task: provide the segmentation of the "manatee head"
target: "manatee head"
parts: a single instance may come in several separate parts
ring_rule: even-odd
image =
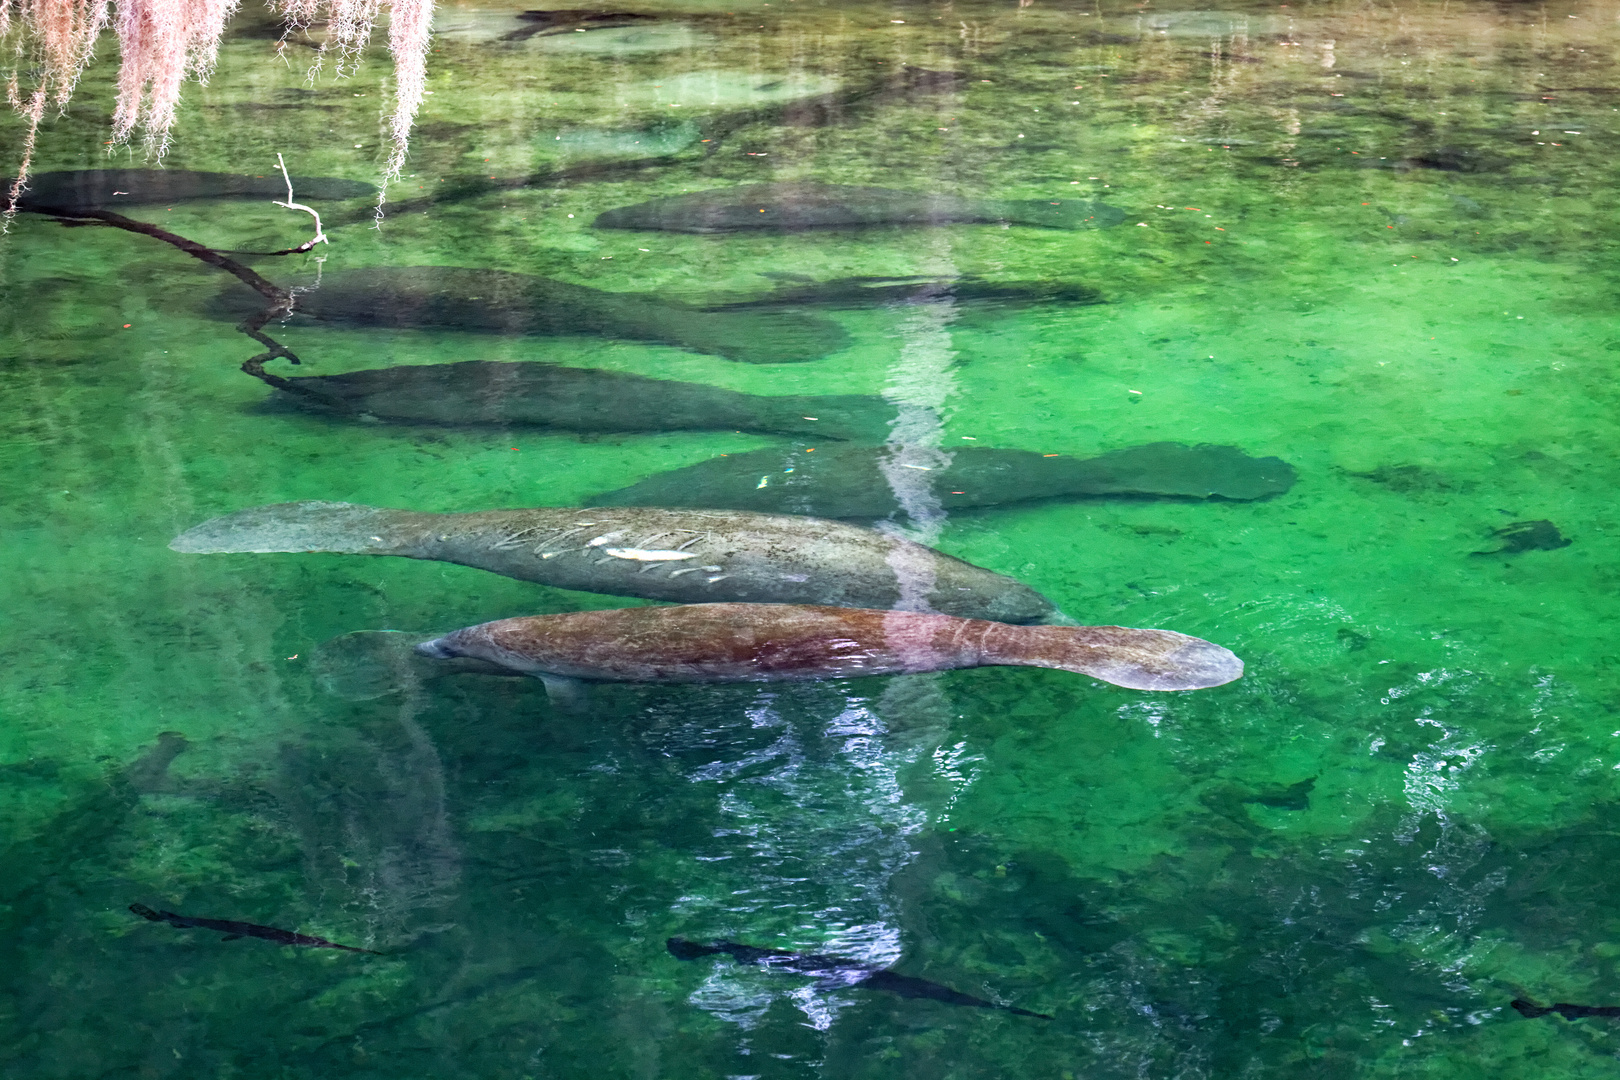
[[[421,642],[415,646],[415,651],[420,654],[434,659],[447,660],[453,659],[463,655],[450,642],[454,636],[453,634]]]

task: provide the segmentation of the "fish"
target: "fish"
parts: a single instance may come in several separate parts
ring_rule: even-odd
[[[244,365],[244,370],[279,390],[279,401],[331,415],[363,419],[453,425],[528,426],[578,432],[650,432],[684,430],[742,431],[880,442],[887,436],[895,408],[878,395],[755,395],[704,384],[651,378],[627,373],[538,362],[465,361],[460,363],[376,368],[331,375],[286,377],[265,373],[259,364]]]
[[[1516,554],[1533,550],[1554,550],[1569,546],[1573,541],[1563,536],[1554,523],[1545,519],[1513,523],[1495,530],[1489,535],[1502,541],[1501,546],[1495,549],[1471,552],[1475,556],[1487,556],[1499,554]]]
[[[279,944],[333,949],[375,955],[384,955],[377,951],[344,945],[318,937],[266,926],[236,921],[186,916],[166,911],[157,911],[138,903],[129,904],[129,910],[147,920],[167,923],[179,929],[200,929],[222,932],[225,941],[234,940],[244,937],[256,937]]]
[[[653,230],[692,233],[721,233],[755,230],[785,231],[888,225],[1013,224],[1062,229],[1103,228],[1119,224],[1125,215],[1117,208],[1082,200],[989,200],[870,187],[802,182],[777,182],[706,190],[605,211],[594,219],[595,228]]]
[[[1135,496],[1256,500],[1286,492],[1297,476],[1292,466],[1277,457],[1253,458],[1230,446],[1160,442],[1122,449],[1088,459],[985,447],[950,451],[948,464],[938,467],[906,462],[889,449],[860,446],[767,449],[720,457],[654,475],[635,484],[591,497],[592,504],[607,506],[697,506],[856,519],[880,519],[902,509],[886,471],[906,470],[928,478],[929,491],[945,511],[1062,497]]]
[[[18,207],[30,210],[71,210],[102,209],[133,205],[164,205],[184,201],[207,199],[287,199],[287,181],[277,174],[249,175],[162,169],[111,169],[44,172],[31,175]],[[326,177],[291,177],[297,199],[338,200],[375,196],[376,186],[360,181]]]
[[[663,343],[748,363],[782,363],[814,360],[843,348],[849,339],[835,322],[800,313],[707,312],[666,302],[646,294],[609,292],[549,279],[498,270],[432,266],[366,268],[326,273],[315,288],[298,291],[294,314],[333,324],[398,328],[441,328],[475,332],[532,335],[590,335]],[[262,298],[235,283],[221,297],[225,310],[261,309]]]
[[[740,964],[758,964],[774,971],[783,971],[815,978],[830,988],[851,987],[888,991],[904,998],[934,1000],[949,1004],[1006,1011],[1017,1015],[1050,1020],[1052,1016],[971,996],[932,981],[900,974],[889,969],[847,958],[756,947],[723,940],[704,945],[681,937],[672,937],[666,940],[666,948],[677,960],[693,960],[708,956],[727,955]]]
[[[1590,1017],[1602,1017],[1607,1018],[1620,1017],[1620,1006],[1589,1006],[1565,1003],[1558,1003],[1548,1006],[1541,1006],[1524,999],[1513,999],[1510,1006],[1527,1018],[1538,1018],[1555,1012],[1568,1020]]]
[[[641,607],[510,618],[459,629],[416,646],[421,655],[440,660],[467,658],[486,661],[554,683],[572,681],[702,684],[865,677],[942,671],[987,666],[1034,666],[1070,671],[1133,690],[1203,690],[1241,677],[1243,661],[1221,646],[1172,631],[1104,626],[1023,626],[937,614],[788,604],[707,603],[667,607]]]
[[[1025,281],[989,281],[972,276],[950,277],[913,276],[909,277],[860,276],[817,281],[786,274],[776,274],[779,284],[769,294],[749,300],[702,304],[705,310],[737,310],[801,306],[846,307],[950,301],[969,303],[986,302],[1013,305],[1062,303],[1092,304],[1103,302],[1102,294],[1094,288],[1071,282]]]
[[[1242,797],[1240,802],[1293,811],[1301,811],[1309,809],[1309,797],[1316,780],[1315,776],[1287,786],[1274,786]]]
[[[1050,600],[1011,578],[904,539],[841,522],[720,510],[538,508],[438,514],[334,502],[304,501],[254,507],[209,520],[177,536],[168,547],[188,554],[310,552],[395,556],[453,563],[554,587],[680,603],[722,601],[890,608],[900,603],[952,615],[1017,623],[1061,618]]]

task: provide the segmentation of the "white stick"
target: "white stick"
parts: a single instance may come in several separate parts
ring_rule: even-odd
[[[287,185],[287,201],[272,200],[274,204],[286,208],[308,212],[315,220],[315,235],[303,244],[293,249],[292,252],[308,251],[319,243],[331,243],[324,233],[318,212],[311,207],[293,201],[294,195],[293,187],[281,153],[277,152],[278,163]]]

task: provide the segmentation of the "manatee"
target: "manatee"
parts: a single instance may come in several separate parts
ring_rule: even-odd
[[[1033,666],[1071,671],[1123,687],[1142,690],[1193,690],[1220,685],[1242,676],[1242,661],[1222,646],[1170,631],[1109,626],[1020,626],[927,613],[784,604],[709,603],[676,606],[615,609],[505,619],[461,629],[418,645],[418,653],[437,660],[476,659],[550,680],[674,683],[716,683],[822,679],[932,672],[986,666]]]
[[[949,452],[950,464],[938,469],[900,460],[891,449],[862,446],[822,446],[814,448],[772,448],[721,457],[655,475],[627,487],[592,497],[591,502],[608,506],[696,506],[860,519],[886,518],[901,508],[884,468],[932,473],[930,491],[945,511],[1059,497],[1144,496],[1254,500],[1287,491],[1295,479],[1295,469],[1277,457],[1253,458],[1230,446],[1162,442],[1128,448],[1087,459],[994,448],[968,448]]]
[[[567,155],[593,156],[640,155],[672,155],[697,142],[701,136],[698,126],[690,120],[677,121],[662,119],[645,127],[630,129],[571,128],[562,130],[547,140],[542,138],[539,149],[546,149],[546,142],[553,144],[551,148]]]
[[[555,9],[551,10],[530,10],[518,12],[516,17],[526,25],[503,36],[500,40],[517,41],[541,35],[554,35],[580,30],[591,30],[635,26],[657,20],[658,16],[645,13],[592,11],[587,9]]]
[[[714,36],[687,24],[673,23],[668,25],[576,28],[585,31],[542,36],[533,46],[540,51],[556,54],[607,57],[626,57],[641,54],[682,50],[711,49],[719,43]]]
[[[962,303],[992,303],[1010,306],[1059,303],[1092,304],[1103,302],[1100,291],[1077,283],[1056,281],[990,281],[973,276],[945,277],[916,276],[906,277],[861,276],[818,281],[790,274],[772,274],[777,280],[776,288],[768,294],[748,300],[703,304],[705,310],[740,310],[758,308],[817,306],[835,308],[951,301]]]
[[[457,425],[526,425],[580,432],[644,432],[686,430],[746,431],[880,442],[888,433],[895,408],[877,395],[754,395],[703,384],[651,378],[626,373],[537,362],[467,361],[453,364],[388,367],[321,376],[282,377],[265,373],[258,364],[243,368],[279,390],[282,401],[327,413],[366,419]]]
[[[797,230],[885,225],[1014,224],[1063,229],[1110,227],[1124,220],[1121,210],[1098,203],[1079,200],[988,200],[869,187],[799,182],[779,182],[706,190],[611,210],[599,215],[592,224],[599,228],[655,230],[694,233],[718,233],[751,230]]]
[[[872,608],[906,607],[1017,623],[1059,617],[1050,601],[1017,581],[918,544],[869,529],[813,518],[706,510],[544,508],[437,514],[342,503],[307,501],[253,507],[204,522],[172,540],[169,548],[182,553],[321,552],[394,556],[451,562],[560,588],[676,602],[723,601],[830,604]]]
[[[200,199],[286,199],[286,181],[275,172],[257,176],[182,170],[130,169],[53,171],[33,174],[19,202],[20,208],[75,210],[115,208],[119,206],[165,204]],[[374,196],[377,188],[368,183],[338,178],[316,177],[292,177],[292,181],[297,199],[335,200]]]
[[[480,332],[544,335],[592,335],[664,343],[749,363],[775,363],[813,360],[844,347],[847,335],[836,323],[800,313],[752,312],[708,312],[664,302],[645,294],[608,292],[544,278],[496,270],[427,266],[360,268],[324,274],[318,286],[298,293],[295,314],[337,324],[402,328],[441,328]],[[241,307],[251,295],[257,308],[263,302],[239,284],[224,293],[226,306]]]

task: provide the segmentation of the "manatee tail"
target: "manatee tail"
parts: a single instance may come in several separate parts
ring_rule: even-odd
[[[344,503],[316,501],[301,501],[253,507],[207,521],[177,536],[168,546],[174,551],[188,553],[324,552],[358,554],[390,554],[397,548],[392,536],[410,512]]]
[[[1108,683],[1132,689],[1164,691],[1202,689],[1230,682],[1243,674],[1243,662],[1229,650],[1206,641],[1170,631],[1109,626],[1030,626],[1007,628],[1013,632],[996,635],[987,645],[987,661],[994,663],[1054,668],[1088,675]]]

